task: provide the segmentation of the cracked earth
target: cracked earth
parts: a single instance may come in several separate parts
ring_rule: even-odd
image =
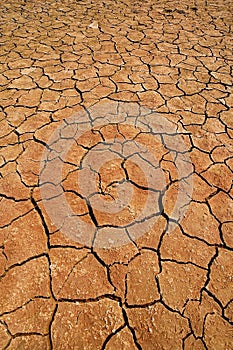
[[[233,350],[233,220],[232,152],[233,148],[233,37],[233,4],[231,0],[129,1],[55,0],[47,1],[10,0],[1,2],[0,144],[0,348],[12,350],[82,349]],[[157,129],[150,128],[150,121],[157,121]],[[77,138],[77,130],[85,124],[82,134]],[[161,121],[170,127],[159,129]]]

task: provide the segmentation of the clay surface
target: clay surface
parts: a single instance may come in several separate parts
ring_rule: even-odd
[[[128,0],[36,0],[10,0],[1,2],[0,51],[0,350],[135,350],[233,350],[233,188],[232,184],[233,162],[233,20],[231,0],[145,0],[132,1]]]

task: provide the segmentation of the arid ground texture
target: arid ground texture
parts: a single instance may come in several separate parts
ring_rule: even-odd
[[[233,0],[136,0],[56,0],[0,0],[0,232],[0,350],[233,350],[233,345],[233,61]]]

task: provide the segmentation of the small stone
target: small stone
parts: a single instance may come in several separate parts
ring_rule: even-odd
[[[89,27],[94,29],[98,29],[99,25],[98,27],[98,22],[92,22],[89,26]]]

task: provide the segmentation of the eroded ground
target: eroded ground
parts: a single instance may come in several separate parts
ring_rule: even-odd
[[[12,350],[79,349],[116,349],[229,350],[233,348],[233,278],[232,267],[233,233],[232,210],[233,90],[232,1],[72,1],[1,1],[0,146],[0,196],[0,348]],[[76,130],[83,130],[78,138]]]

